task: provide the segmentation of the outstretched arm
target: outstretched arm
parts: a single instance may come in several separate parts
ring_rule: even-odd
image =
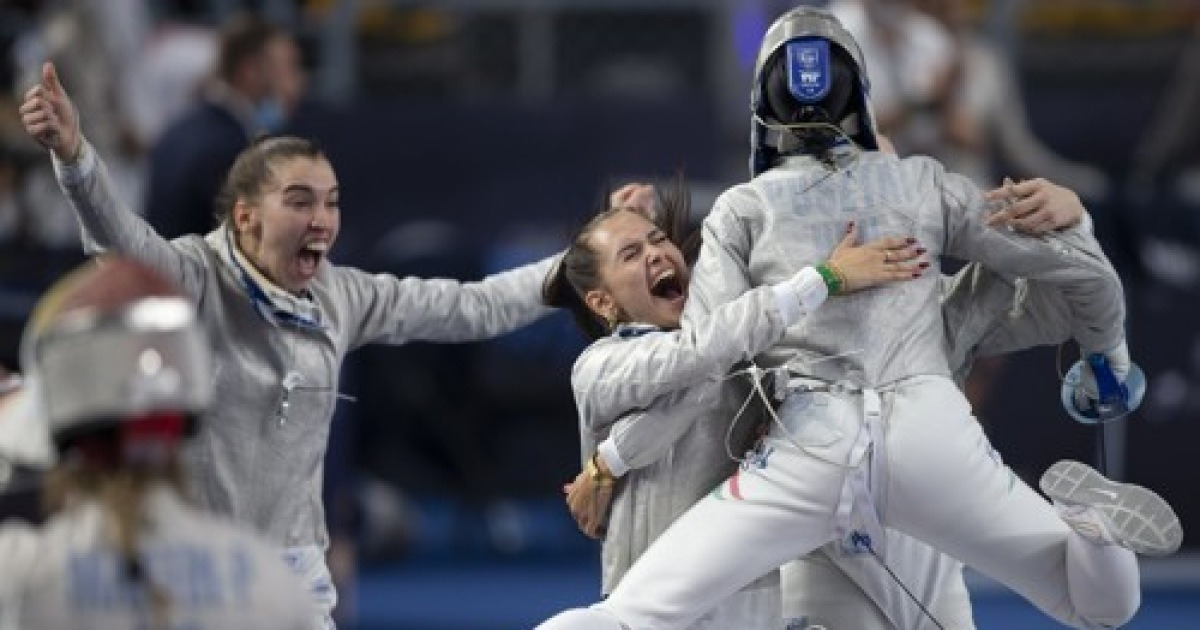
[[[445,279],[399,278],[389,274],[371,275],[356,269],[340,267],[335,271],[345,275],[347,296],[352,312],[360,316],[350,348],[374,342],[400,344],[412,341],[460,342],[491,338],[524,326],[551,312],[541,301],[541,286],[559,256],[554,256],[541,261],[489,276],[481,281],[467,282]]]

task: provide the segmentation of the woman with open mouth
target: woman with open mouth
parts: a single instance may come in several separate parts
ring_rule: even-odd
[[[368,343],[402,344],[411,341],[463,342],[496,336],[528,324],[550,311],[540,303],[540,287],[553,262],[552,258],[473,283],[374,275],[327,261],[340,225],[338,180],[329,160],[310,141],[294,137],[267,137],[246,148],[233,165],[217,202],[220,224],[206,235],[188,235],[168,242],[118,200],[103,162],[80,132],[78,116],[50,63],[45,64],[41,82],[27,92],[20,110],[25,131],[51,151],[59,182],[76,211],[90,249],[122,253],[162,273],[195,302],[216,349],[216,410],[190,453],[189,465],[195,497],[203,508],[255,527],[280,548],[290,566],[308,582],[321,613],[319,623],[331,627],[336,594],[324,560],[328,539],[321,495],[324,456],[338,391],[339,369],[347,352]]]
[[[684,346],[646,333],[679,329],[679,316],[662,328],[622,326],[623,335],[597,343],[575,372],[584,468],[564,490],[570,510],[584,534],[603,540],[602,593],[610,592],[630,565],[675,518],[735,471],[738,454],[746,452],[745,462],[763,455],[747,449],[761,431],[763,416],[757,398],[739,417],[739,409],[752,393],[745,379],[703,379],[689,384],[683,377],[648,378],[641,374],[651,346],[678,347],[671,352],[688,353]],[[894,578],[863,553],[848,553],[836,542],[783,566],[779,577],[773,573],[727,599],[689,629],[809,627],[854,628],[865,630],[917,627],[926,614],[948,628],[973,628],[972,612],[960,562],[898,531],[887,529],[887,546],[896,562]],[[948,340],[947,354],[958,383],[964,382],[975,358],[1068,341],[1071,331],[1060,315],[1067,306],[1061,289],[1041,282],[1014,282],[973,263],[952,276],[943,276],[943,309]],[[1010,202],[1006,214],[1020,229],[1045,233],[1073,228],[1089,220],[1075,193],[1040,178],[989,190],[989,198]],[[695,258],[689,246],[696,238],[677,217],[688,216],[686,190],[680,185],[661,194],[653,184],[627,184],[611,194],[608,208],[631,208],[656,221],[672,243],[681,243],[686,264]],[[595,340],[610,336],[580,300],[560,267],[547,281],[546,303],[570,309]],[[624,375],[621,382],[648,382],[647,392],[656,384],[664,393],[650,405],[609,396],[605,388],[613,379],[605,370]],[[762,323],[740,321],[721,329],[724,335],[737,335]],[[902,595],[896,579],[929,606],[924,611]],[[651,286],[651,291],[686,292],[687,268],[685,264],[682,285]],[[719,308],[727,318],[731,306]]]
[[[729,595],[782,564],[832,542],[857,546],[889,568],[886,525],[959,559],[1003,583],[1060,622],[1076,628],[1123,625],[1140,604],[1136,552],[1163,556],[1177,551],[1183,535],[1179,520],[1167,502],[1146,488],[1111,481],[1079,462],[1057,462],[1043,475],[1040,496],[998,459],[953,380],[936,274],[829,300],[758,359],[784,376],[782,402],[757,455],[673,523],[638,560],[602,603],[543,627],[560,629],[687,628]],[[794,278],[828,255],[849,219],[860,223],[864,235],[917,235],[932,257],[945,255],[980,263],[1010,278],[1029,278],[1060,289],[1068,306],[1062,317],[1085,353],[1112,366],[1110,378],[1121,384],[1132,366],[1124,336],[1124,300],[1119,278],[1095,243],[1077,229],[1039,238],[1018,234],[998,222],[982,190],[927,157],[900,158],[878,150],[865,68],[855,41],[827,11],[801,6],[776,19],[763,38],[753,80],[751,179],[722,192],[704,223],[703,239],[684,319],[698,339],[723,307]],[[627,400],[644,407],[663,394],[666,373],[652,367],[646,392],[620,372],[602,386],[631,395]],[[1097,399],[1100,378],[1088,372],[1083,386]],[[716,349],[734,342],[720,337],[710,341]],[[595,311],[605,303],[597,298],[584,301]]]
[[[853,224],[824,264],[806,268],[791,278],[750,292],[713,312],[704,324],[680,331],[680,321],[688,296],[690,272],[686,256],[675,243],[686,243],[687,197],[681,184],[661,200],[662,213],[653,212],[653,196],[630,203],[627,187],[613,195],[614,206],[601,212],[579,232],[544,288],[546,304],[569,309],[586,333],[595,340],[576,361],[571,378],[579,411],[584,471],[566,489],[572,512],[586,535],[603,539],[602,590],[605,595],[615,588],[628,568],[667,526],[732,472],[735,462],[727,453],[727,436],[733,453],[741,453],[754,435],[752,422],[729,424],[737,409],[723,393],[722,377],[736,361],[747,360],[778,341],[788,327],[798,324],[832,295],[919,277],[929,263],[919,260],[925,250],[908,238],[884,238],[859,246]],[[778,575],[773,573],[719,603],[698,628],[757,630],[778,629],[781,622]],[[631,401],[657,398],[660,390],[664,396],[649,407]]]

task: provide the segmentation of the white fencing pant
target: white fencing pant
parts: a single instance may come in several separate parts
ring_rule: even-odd
[[[782,608],[779,573],[772,570],[768,575],[727,597],[718,605],[689,626],[687,630],[729,630],[735,628],[739,630],[779,630]]]
[[[838,542],[829,543],[800,559],[783,565],[780,570],[785,628],[817,625],[833,629],[852,628],[858,630],[936,630],[939,624],[947,630],[975,630],[972,609],[960,562],[907,535],[887,528],[887,565],[897,577],[890,576],[877,558],[866,552],[847,553]],[[898,578],[939,623],[934,623],[896,582]]]
[[[1114,627],[1129,621],[1140,602],[1137,562],[1131,551],[1116,546],[1095,544],[1073,532],[1058,516],[1054,508],[997,459],[961,392],[946,377],[922,376],[904,380],[885,396],[883,417],[887,475],[883,500],[877,507],[885,525],[925,541],[1011,588],[1061,623],[1078,628]],[[762,467],[744,467],[678,519],[640,558],[609,597],[595,607],[611,615],[586,618],[589,624],[615,618],[632,630],[684,629],[722,598],[775,567],[806,554],[835,537],[835,513],[847,471],[846,463],[862,422],[861,403],[856,395],[813,392],[802,395],[814,397],[800,417],[784,417],[788,432],[773,428]],[[562,627],[621,629],[620,624]],[[829,444],[808,437],[835,436]],[[789,432],[804,446],[803,450],[787,436]]]
[[[728,597],[687,627],[687,630],[781,630],[781,598],[779,572],[773,571]],[[602,629],[622,626],[615,617],[596,609],[572,609],[559,614],[537,626],[537,630],[578,629]]]
[[[314,630],[336,630],[332,617],[332,612],[337,603],[337,593],[325,559],[325,551],[320,547],[314,545],[283,548],[282,556],[289,569],[300,578],[303,585],[308,589],[317,612],[313,626]]]

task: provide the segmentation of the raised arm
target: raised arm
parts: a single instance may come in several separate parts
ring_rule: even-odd
[[[544,260],[490,276],[478,282],[462,282],[446,279],[399,278],[389,274],[371,275],[353,268],[337,267],[336,272],[346,275],[347,298],[352,306],[351,312],[360,318],[351,347],[377,342],[399,344],[411,341],[461,342],[490,338],[520,328],[551,312],[541,301],[541,285],[558,257],[554,256]]]
[[[146,264],[176,282],[187,296],[197,300],[202,289],[203,267],[200,261],[187,256],[158,234],[120,200],[103,162],[80,132],[78,116],[65,90],[59,82],[53,64],[45,63],[40,83],[29,89],[20,108],[23,125],[28,133],[52,153],[57,180],[71,203],[82,228],[85,248],[90,254],[108,251],[123,254]]]

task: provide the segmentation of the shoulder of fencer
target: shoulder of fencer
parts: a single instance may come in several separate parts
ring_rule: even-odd
[[[760,195],[754,185],[754,180],[737,184],[723,191],[714,202],[712,211],[709,216],[719,213],[737,213],[756,208],[760,205],[761,201]]]
[[[590,381],[598,376],[600,367],[606,362],[612,353],[616,351],[616,347],[622,345],[619,339],[611,335],[594,340],[580,353],[573,364],[572,371],[572,384],[576,392],[587,387]]]
[[[581,386],[586,386],[589,379],[594,379],[615,365],[632,359],[631,355],[638,352],[646,343],[654,343],[660,336],[676,331],[658,331],[649,334],[625,337],[615,334],[611,334],[594,341],[579,354],[572,368],[572,381],[580,381]]]
[[[591,344],[577,357],[572,370],[572,385],[577,394],[584,392],[599,381],[612,379],[616,370],[626,374],[642,361],[664,347],[677,342],[682,333],[678,330],[660,330],[656,329],[650,332],[626,336],[614,334],[598,339]]]
[[[882,159],[895,160],[898,167],[913,175],[942,176],[947,172],[944,164],[935,158],[927,155],[918,154],[905,156],[897,156],[885,154],[877,154]]]

